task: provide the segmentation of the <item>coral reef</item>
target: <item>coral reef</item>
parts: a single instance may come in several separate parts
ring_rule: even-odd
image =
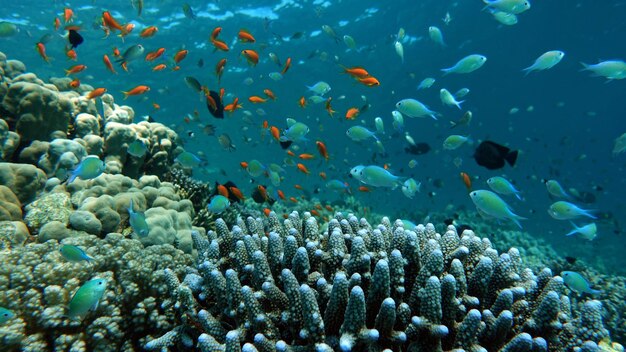
[[[198,252],[197,266],[189,270],[182,283],[172,269],[164,271],[169,289],[169,298],[161,304],[165,307],[175,307],[182,324],[160,337],[155,337],[144,346],[149,350],[196,347],[203,352],[239,349],[241,344],[248,344],[260,351],[269,350],[289,351],[310,350],[375,350],[440,351],[449,349],[472,351],[546,351],[587,350],[609,335],[602,323],[600,301],[586,300],[581,308],[571,303],[563,279],[545,268],[537,274],[523,266],[519,251],[515,248],[499,254],[488,239],[478,237],[470,229],[458,234],[452,225],[442,235],[430,224],[405,229],[402,221],[391,222],[385,217],[378,226],[371,226],[366,220],[337,213],[323,233],[310,213],[292,213],[281,224],[275,213],[270,213],[266,223],[260,219],[248,218],[229,230],[225,222],[218,218],[215,231],[209,231],[206,237],[193,233],[194,244]]]

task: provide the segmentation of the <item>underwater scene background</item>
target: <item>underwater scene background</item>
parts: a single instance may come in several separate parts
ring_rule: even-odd
[[[516,350],[621,350],[610,340],[624,343],[625,203],[626,100],[625,1],[526,1],[522,0],[422,1],[117,1],[34,1],[6,2],[0,15],[0,114],[2,227],[3,290],[0,296],[0,337],[6,350],[237,350],[296,350],[315,347],[320,350]],[[441,303],[427,306],[428,296]],[[388,285],[376,290],[377,279]]]

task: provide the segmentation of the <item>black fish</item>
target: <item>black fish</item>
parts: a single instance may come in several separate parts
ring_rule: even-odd
[[[76,48],[78,45],[82,44],[84,40],[82,36],[75,30],[74,29],[70,29],[68,38],[72,48]]]
[[[410,145],[404,149],[406,153],[417,155],[420,155],[428,153],[431,149],[431,147],[426,143],[418,143],[414,145],[412,144]]]
[[[569,256],[566,256],[565,259],[569,264],[574,264],[577,260],[577,258]]]
[[[261,187],[266,188],[263,186],[257,186],[252,192],[252,198],[256,203],[261,204],[267,201],[270,206],[275,203],[275,199],[271,198],[265,191],[265,195],[261,192],[259,188]]]
[[[473,156],[477,164],[491,170],[499,169],[504,167],[506,161],[510,166],[514,166],[518,156],[518,150],[512,151],[507,147],[501,145],[491,141],[483,141],[477,148]]]
[[[287,149],[293,142],[290,140],[280,140],[279,143],[282,149]]]
[[[207,98],[207,107],[210,113],[216,118],[224,118],[224,109],[220,96],[217,92],[210,90],[208,95],[212,98],[215,103],[215,108],[213,108],[213,103],[212,105],[208,97]]]

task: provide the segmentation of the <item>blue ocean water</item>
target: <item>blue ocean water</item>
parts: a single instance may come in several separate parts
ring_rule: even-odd
[[[326,202],[340,202],[347,194],[328,191],[319,173],[347,182],[361,205],[374,212],[421,221],[428,215],[475,210],[459,174],[463,171],[473,177],[474,189],[488,189],[485,181],[491,176],[506,176],[522,191],[524,201],[505,198],[518,214],[529,219],[521,222],[526,231],[553,244],[561,255],[579,256],[604,265],[604,270],[624,273],[624,196],[626,155],[612,155],[614,140],[626,131],[625,81],[608,81],[581,71],[581,63],[626,59],[624,1],[533,1],[531,9],[518,15],[518,23],[510,27],[496,22],[479,1],[214,1],[187,1],[197,19],[184,16],[181,1],[144,1],[141,17],[131,1],[5,2],[0,20],[18,24],[19,34],[0,39],[0,51],[25,63],[27,69],[43,79],[61,76],[74,62],[67,60],[63,51],[67,42],[53,26],[54,17],[62,18],[64,7],[72,9],[86,41],[76,49],[79,63],[89,67],[77,76],[83,84],[106,88],[121,105],[124,91],[140,84],[151,86],[149,93],[122,102],[133,107],[138,117],[146,115],[175,129],[186,140],[185,149],[203,157],[207,162],[193,176],[209,183],[233,181],[248,195],[258,184],[271,184],[264,176],[253,179],[240,167],[240,162],[256,159],[267,165],[275,162],[285,169],[280,187],[287,196],[317,198]],[[595,200],[577,205],[597,210],[598,237],[591,242],[562,236],[571,229],[569,222],[552,219],[546,210],[553,201],[548,195],[542,179],[556,179],[566,188],[590,193]],[[413,200],[406,198],[398,188],[358,192],[359,182],[348,177],[349,169],[360,164],[388,165],[392,173],[422,182],[422,189]],[[292,145],[295,154],[310,153],[318,157],[303,162],[310,171],[310,176],[298,171],[286,153],[262,126],[263,121],[283,129],[288,117],[309,125],[308,141]],[[477,165],[472,156],[479,141],[491,140],[521,152],[516,166],[490,171]],[[213,91],[224,87],[226,104],[238,96],[244,107],[222,120],[209,115],[204,97],[188,87],[183,79],[190,75]],[[148,52],[165,47],[165,55],[151,64],[141,59],[129,63],[129,73],[116,66],[117,75],[109,73],[102,62],[103,53],[111,57],[113,48],[125,49],[138,43]],[[405,117],[404,131],[393,131],[391,114],[398,100],[415,97],[441,114],[438,120]],[[374,130],[374,117],[382,117],[386,132],[378,136],[386,151],[382,155],[372,140],[357,143],[346,137],[347,128],[359,124]],[[335,117],[329,117],[322,103],[298,107],[298,99],[312,95],[306,88],[321,80],[329,83]],[[483,68],[469,74],[442,76],[441,70],[469,54],[481,54],[489,58]],[[526,75],[521,71],[547,50],[564,50],[565,58],[552,69]],[[121,23],[135,23],[135,30],[123,39],[112,33],[106,39],[98,21],[106,9]],[[452,92],[464,87],[471,89],[462,110],[441,105],[439,89],[446,88]],[[341,65],[364,67],[382,83],[368,88],[342,73]],[[443,150],[442,141],[452,133],[470,136],[472,142],[456,150]],[[405,153],[407,131],[416,142],[428,143],[432,149],[426,154],[417,156]],[[289,56],[293,65],[280,81],[273,81],[268,74],[283,70],[268,57],[274,52],[283,64]],[[52,63],[44,63],[34,46],[48,32],[56,35],[46,46]],[[222,27],[220,38],[230,46],[230,52],[215,51],[209,40],[212,29]],[[279,99],[256,105],[246,99],[253,95],[263,96],[263,89],[271,89]],[[428,38],[428,26],[440,27],[447,46],[442,48]],[[473,112],[472,124],[451,130],[449,122],[458,120],[467,109]],[[348,108],[364,106],[363,95],[371,106],[352,121],[343,118]],[[406,31],[403,63],[393,46],[401,27]],[[261,60],[254,68],[239,54],[245,49],[258,50]],[[224,151],[215,137],[226,132],[236,146],[236,151]],[[255,36],[257,43],[239,43],[235,37],[243,27]],[[177,71],[172,71],[174,53],[184,48],[189,52]],[[331,156],[328,163],[318,156],[315,141],[324,141]],[[215,65],[222,58],[229,60],[219,86],[216,78]],[[160,29],[153,38],[141,38],[138,33],[151,24]],[[436,78],[433,88],[417,91],[417,84],[425,77]],[[337,42],[321,29],[324,24],[332,27],[341,40]],[[201,126],[209,124],[216,126],[216,136],[204,135]],[[345,34],[355,39],[356,49],[349,49],[342,39]],[[167,70],[152,72],[153,65],[167,63]],[[505,229],[517,229],[507,220],[500,225]],[[419,163],[414,169],[407,166],[412,158]],[[443,20],[447,12],[451,19],[446,25]]]

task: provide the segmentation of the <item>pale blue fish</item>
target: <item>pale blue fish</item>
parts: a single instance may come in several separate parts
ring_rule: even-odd
[[[436,120],[437,120],[437,112],[430,110],[426,105],[415,99],[407,98],[409,99],[403,99],[396,103],[396,107],[398,111],[405,115],[409,117],[422,117],[429,116]]]
[[[76,262],[85,261],[90,262],[95,259],[85,253],[82,249],[74,245],[62,244],[59,250],[62,256],[67,260],[72,262]]]
[[[510,26],[514,25],[518,23],[518,20],[516,15],[511,13],[501,11],[494,9],[489,9],[491,13],[495,20],[504,25]]]
[[[366,140],[370,138],[374,138],[375,140],[379,140],[378,139],[375,133],[362,126],[356,125],[358,126],[353,126],[349,128],[346,132],[347,136],[354,141],[359,142]]]
[[[280,175],[276,172],[272,170],[269,170],[268,173],[268,177],[273,186],[277,187],[280,185],[281,181]]]
[[[68,180],[68,184],[74,181],[77,177],[84,180],[92,179],[97,177],[103,173],[106,167],[104,162],[97,156],[89,155],[84,158],[73,171],[70,172],[70,176]]]
[[[310,102],[314,104],[318,104],[323,102],[327,100],[323,97],[318,95],[314,95],[307,98]]]
[[[515,188],[513,184],[503,177],[497,176],[488,179],[487,182],[488,186],[495,192],[504,195],[515,195],[520,201],[522,198],[520,195],[521,192]]]
[[[573,219],[584,216],[594,219],[598,218],[591,213],[592,210],[588,210],[580,208],[573,204],[565,201],[557,201],[550,206],[548,210],[549,215],[555,219],[560,220],[568,220]]]
[[[129,217],[129,222],[134,233],[141,237],[146,237],[149,233],[149,227],[146,220],[144,212],[135,212],[133,208],[133,201],[131,197],[128,209]]]
[[[407,198],[412,199],[417,192],[420,192],[421,187],[421,183],[417,182],[413,178],[409,178],[402,184],[402,188],[401,189],[403,193]]]
[[[331,88],[329,84],[323,81],[320,81],[311,86],[307,86],[308,89],[317,95],[323,96],[331,90]]]
[[[434,26],[430,26],[428,30],[431,40],[442,47],[445,47],[446,45],[444,41],[442,32],[441,31],[438,27]]]
[[[224,211],[230,206],[230,202],[228,198],[224,196],[220,195],[215,195],[211,200],[207,207],[209,211],[218,214]]]
[[[422,80],[417,87],[418,90],[431,88],[430,87],[437,81],[434,78],[428,77]]]
[[[574,223],[572,221],[571,223],[574,228],[570,232],[566,234],[566,236],[570,236],[574,235],[578,233],[583,238],[590,241],[594,239],[597,235],[597,227],[595,223],[586,224],[586,225],[579,227]]]
[[[2,307],[0,307],[0,325],[4,324],[5,323],[9,320],[14,317],[14,313],[10,310],[6,308]]]
[[[282,80],[283,76],[280,72],[272,72],[267,75],[273,80],[276,81]]]
[[[496,9],[505,13],[518,14],[522,13],[530,9],[531,5],[529,0],[482,0],[486,4],[486,8]]]
[[[468,141],[469,141],[469,137],[468,136],[456,135],[450,135],[444,140],[443,144],[443,148],[447,150],[454,150],[458,148],[464,144]]]
[[[401,219],[402,223],[403,223],[404,229],[409,230],[414,230],[417,225],[413,222],[409,220],[405,219]]]
[[[364,184],[376,187],[381,187],[396,188],[399,184],[401,178],[392,174],[387,170],[381,167],[374,165],[364,166],[360,171],[358,180]]]
[[[508,204],[495,193],[487,190],[478,190],[470,192],[470,196],[477,208],[479,213],[497,219],[508,219],[515,223],[518,227],[523,228],[518,220],[524,220],[525,218],[515,214]]]
[[[576,272],[570,271],[563,271],[559,274],[563,279],[564,282],[570,289],[579,293],[597,294],[603,291],[592,289],[590,285],[586,279],[580,274]]]
[[[101,278],[94,278],[83,285],[75,292],[69,304],[69,310],[68,314],[70,318],[74,318],[79,317],[82,321],[89,311],[96,311],[99,301],[102,297],[106,289],[107,281]]]
[[[485,56],[477,54],[473,54],[465,57],[458,61],[453,67],[445,68],[440,70],[444,72],[444,76],[451,73],[462,74],[470,73],[480,68],[484,65],[487,60]]]
[[[191,168],[196,167],[200,164],[202,160],[198,157],[190,152],[186,151],[185,151],[181,153],[173,160],[178,163],[185,168]]]
[[[254,159],[249,162],[248,161],[248,166],[246,170],[251,177],[256,177],[260,176],[265,173],[266,168],[265,167],[261,162],[255,159]]]
[[[381,117],[376,117],[374,121],[375,121],[376,133],[383,134],[385,133],[384,128],[384,123]]]
[[[361,181],[362,171],[365,167],[364,165],[357,165],[350,170],[350,176],[354,178],[359,181]]]
[[[573,199],[563,188],[558,181],[554,180],[547,180],[545,183],[547,190],[551,196],[553,196],[557,198],[561,198],[569,200]]]
[[[540,70],[544,70],[552,68],[562,60],[565,54],[564,52],[556,50],[552,50],[554,51],[549,51],[544,53],[538,57],[532,65],[522,70],[527,76],[531,72]]]
[[[606,60],[608,61],[603,61],[597,64],[589,64],[581,63],[584,67],[581,71],[588,71],[592,72],[594,76],[601,76],[607,78],[608,80],[621,79],[626,78],[626,62],[619,60]]]
[[[457,101],[454,95],[444,88],[440,89],[440,98],[441,102],[445,105],[451,106],[455,106],[459,109],[462,109],[461,104],[465,101]]]
[[[147,152],[147,146],[142,140],[138,139],[128,145],[127,152],[131,155],[135,157],[140,158],[144,156]]]
[[[453,94],[455,99],[460,99],[468,95],[470,91],[470,89],[468,88],[462,88]]]
[[[392,126],[395,130],[399,132],[403,132],[404,128],[404,121],[402,113],[396,110],[392,111],[392,117],[393,119]]]
[[[298,122],[292,119],[287,119],[288,128],[283,131],[283,136],[287,140],[294,142],[307,142],[306,136],[310,130],[308,126],[304,123]]]
[[[342,181],[337,179],[333,179],[328,181],[325,186],[332,191],[339,192],[349,191],[349,187],[348,183]]]

